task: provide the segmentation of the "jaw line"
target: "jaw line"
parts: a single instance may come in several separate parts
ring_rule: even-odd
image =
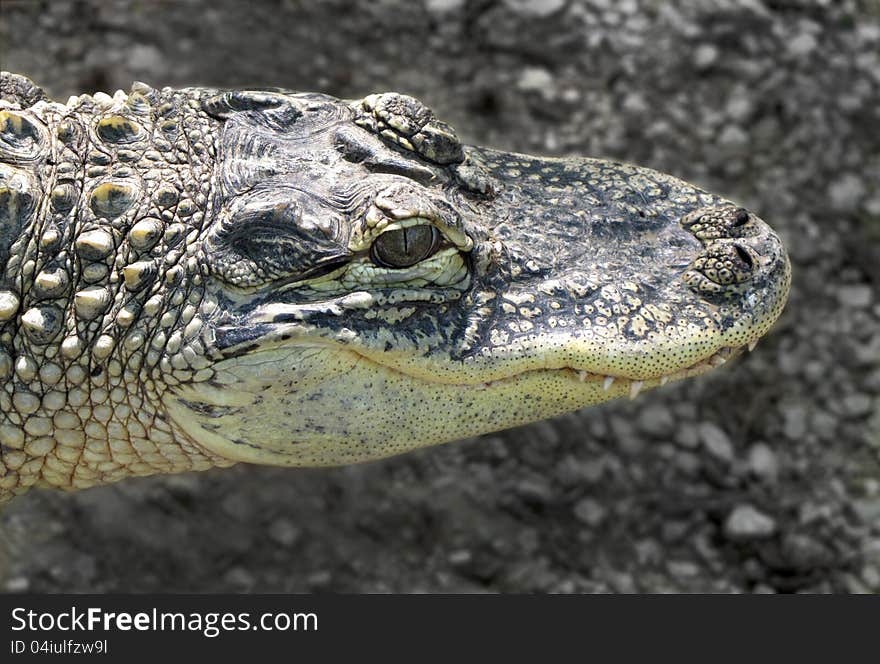
[[[269,335],[248,344],[249,350],[244,353],[233,353],[227,356],[226,361],[240,355],[248,355],[285,348],[318,348],[339,353],[347,353],[355,356],[358,362],[365,362],[413,381],[426,384],[440,385],[463,390],[485,390],[510,384],[532,374],[542,373],[569,374],[572,381],[583,383],[600,383],[606,393],[613,387],[627,386],[632,399],[644,388],[701,375],[742,354],[744,350],[754,348],[757,339],[738,347],[722,346],[694,363],[666,374],[650,375],[638,378],[611,373],[601,373],[589,368],[568,366],[528,368],[497,377],[487,381],[473,380],[445,380],[442,375],[411,371],[401,365],[379,359],[388,357],[387,353],[369,353],[346,343],[328,338],[303,338],[301,328],[296,328],[299,334],[287,335],[285,330],[275,330]],[[258,344],[259,348],[253,348],[254,343]]]
[[[405,376],[412,380],[435,385],[441,385],[468,390],[485,390],[511,383],[531,374],[543,373],[570,374],[571,379],[580,383],[593,382],[601,383],[606,393],[614,385],[622,384],[629,387],[632,399],[648,384],[664,385],[668,382],[699,376],[723,365],[728,361],[742,354],[746,346],[736,348],[724,347],[695,363],[677,371],[667,374],[650,376],[638,379],[619,375],[596,373],[587,369],[564,366],[527,369],[485,382],[463,382],[426,379],[423,375],[409,372],[391,364],[378,361],[373,357],[350,348],[339,349],[356,355],[360,361],[365,361],[391,372]],[[754,347],[752,342],[749,347]]]

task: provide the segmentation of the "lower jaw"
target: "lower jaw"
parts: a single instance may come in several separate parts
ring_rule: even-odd
[[[486,382],[478,383],[442,383],[465,390],[488,390],[513,383],[529,373],[551,371],[571,374],[571,378],[583,383],[600,383],[604,392],[619,391],[621,387],[625,387],[630,398],[634,399],[645,389],[649,387],[662,386],[670,382],[698,376],[723,365],[742,354],[746,349],[750,351],[754,348],[755,342],[737,347],[723,347],[708,357],[692,365],[668,374],[640,379],[596,373],[581,369],[568,368],[531,370]],[[398,370],[386,365],[385,368],[394,371]],[[609,395],[609,399],[620,395]]]
[[[639,392],[668,381],[701,374],[737,354],[742,349],[727,349],[673,374],[636,381],[565,368],[531,370],[483,384],[460,384],[426,381],[351,352],[336,353],[289,357],[284,353],[253,356],[250,369],[243,363],[222,387],[209,392],[197,384],[177,387],[175,394],[168,393],[165,405],[172,419],[198,444],[225,459],[284,466],[322,466],[346,464],[391,456],[415,449],[536,421]],[[224,407],[230,414],[206,415],[210,408],[192,409],[193,404]],[[300,388],[291,391],[287,384],[295,377]],[[327,365],[334,360],[338,369],[330,373]],[[312,370],[316,380],[307,381]],[[277,372],[287,367],[287,376]]]
[[[603,390],[608,391],[615,383],[623,385],[628,388],[629,399],[635,399],[646,386],[661,386],[670,382],[701,375],[726,363],[742,354],[746,347],[724,347],[706,359],[678,371],[657,377],[640,380],[608,375],[595,374],[585,371],[570,370],[576,372],[578,380],[583,381],[591,380],[602,382]]]

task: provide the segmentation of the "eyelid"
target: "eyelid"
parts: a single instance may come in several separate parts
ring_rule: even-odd
[[[424,225],[433,227],[442,235],[444,235],[443,230],[439,225],[429,218],[417,216],[413,216],[387,222],[387,225],[383,226],[381,232],[377,236],[390,231]]]
[[[370,263],[370,267],[373,271],[370,278],[373,283],[387,285],[391,285],[403,281],[407,281],[415,279],[424,279],[428,281],[433,281],[433,277],[442,266],[437,261],[448,258],[453,254],[461,254],[456,249],[446,246],[441,246],[434,254],[420,262],[405,268],[387,268]]]
[[[394,175],[406,177],[424,185],[434,184],[438,179],[435,173],[419,165],[413,165],[401,159],[400,161],[393,160],[382,161],[367,159],[363,163],[366,168],[372,173]]]
[[[418,162],[410,156],[398,153],[394,148],[389,147],[372,135],[366,134],[362,131],[346,127],[339,130],[336,135],[336,145],[337,149],[347,161],[361,164],[372,173],[402,176],[424,185],[435,184],[438,180],[438,174],[431,168]]]

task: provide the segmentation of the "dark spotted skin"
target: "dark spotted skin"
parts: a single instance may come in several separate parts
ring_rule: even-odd
[[[38,484],[76,489],[136,475],[206,468],[242,460],[283,465],[328,465],[369,459],[545,417],[701,372],[724,361],[766,332],[786,301],[789,278],[788,260],[776,235],[755,215],[717,196],[655,171],[607,161],[544,159],[461,145],[453,130],[416,99],[391,93],[349,102],[322,95],[279,91],[157,90],[137,83],[129,94],[82,96],[59,105],[25,78],[3,72],[0,86],[0,501]]]

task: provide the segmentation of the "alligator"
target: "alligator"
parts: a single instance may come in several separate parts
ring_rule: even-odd
[[[25,76],[3,72],[0,89],[0,503],[36,485],[75,490],[132,476],[198,470],[244,462],[285,466],[329,466],[365,461],[546,418],[706,372],[751,348],[779,316],[788,295],[791,267],[780,239],[756,214],[719,196],[655,170],[592,158],[543,158],[465,145],[425,104],[405,94],[383,93],[356,100],[278,89],[155,88],[136,82],[128,92],[84,94],[57,103]]]

